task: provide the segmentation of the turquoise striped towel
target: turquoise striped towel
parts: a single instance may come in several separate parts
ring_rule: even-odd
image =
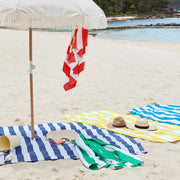
[[[129,111],[134,115],[139,115],[141,117],[149,119],[160,122],[165,123],[176,125],[180,125],[180,106],[174,105],[160,105],[156,104],[154,105],[149,105],[145,107],[141,107],[132,109]]]

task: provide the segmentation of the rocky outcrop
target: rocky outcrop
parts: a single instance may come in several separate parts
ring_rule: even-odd
[[[144,25],[130,26],[116,27],[109,27],[106,29],[126,29],[141,28],[180,28],[180,24],[171,23],[169,24],[158,23],[154,25],[150,24],[151,25]]]
[[[177,12],[175,13],[159,14],[142,15],[137,15],[139,14],[135,15],[125,16],[111,16],[107,17],[107,21],[109,22],[114,21],[120,21],[129,20],[140,19],[138,20],[143,19],[154,19],[161,18],[159,19],[168,18],[178,18],[176,17],[180,18],[180,13]]]

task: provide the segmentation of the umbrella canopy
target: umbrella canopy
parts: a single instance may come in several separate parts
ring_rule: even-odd
[[[31,124],[32,140],[34,137],[34,119],[33,86],[33,72],[34,66],[32,63],[32,28],[36,28],[71,29],[77,28],[94,29],[101,29],[107,27],[107,22],[106,17],[103,11],[91,0],[0,0],[0,27],[6,27],[24,29],[29,29],[29,57],[30,67],[29,71],[30,75],[29,74],[30,80],[30,90]]]
[[[9,27],[14,27],[22,29],[29,28],[29,27],[36,28],[56,28],[67,29],[72,28],[83,27],[86,29],[99,29],[107,27],[107,21],[103,11],[91,0],[0,0],[0,26]]]

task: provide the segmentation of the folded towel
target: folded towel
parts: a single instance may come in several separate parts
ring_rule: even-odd
[[[144,162],[133,155],[122,150],[121,149],[96,139],[90,138],[85,138],[83,134],[80,133],[77,137],[76,141],[72,142],[75,144],[76,152],[77,155],[85,166],[90,169],[92,170],[96,170],[103,167],[114,169],[119,169],[127,166],[128,167],[135,167],[140,165]]]

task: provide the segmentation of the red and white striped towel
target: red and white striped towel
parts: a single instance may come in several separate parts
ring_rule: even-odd
[[[81,29],[75,29],[73,32],[71,41],[69,46],[68,47],[67,54],[63,67],[63,71],[66,75],[65,79],[64,88],[66,91],[71,89],[75,87],[76,85],[79,74],[84,70],[85,60],[85,55],[87,43],[88,34],[88,30],[83,28],[79,28]]]

